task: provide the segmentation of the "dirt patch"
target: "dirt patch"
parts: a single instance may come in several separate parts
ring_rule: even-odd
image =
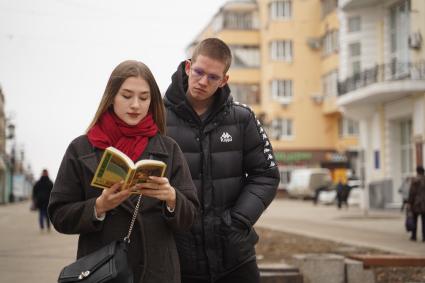
[[[262,228],[256,228],[260,238],[260,240],[256,247],[258,259],[258,263],[266,263],[285,262],[293,266],[293,260],[292,256],[296,254],[311,253],[331,253],[346,256],[353,254],[391,254],[391,253],[380,250],[370,248],[354,246],[336,242],[314,238]],[[404,283],[409,282],[416,283],[425,282],[425,267],[380,267],[378,268],[373,268],[375,275],[376,283]]]

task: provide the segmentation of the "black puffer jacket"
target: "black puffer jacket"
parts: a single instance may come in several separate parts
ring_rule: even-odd
[[[192,227],[190,232],[177,234],[176,239],[180,258],[182,273],[184,277],[210,278],[212,281],[232,271],[243,264],[256,259],[254,246],[259,239],[252,226],[274,198],[279,180],[279,175],[270,143],[261,125],[253,113],[248,107],[232,101],[228,86],[218,89],[215,94],[216,98],[212,111],[203,123],[186,100],[187,77],[184,71],[184,62],[172,77],[172,83],[165,94],[165,103],[167,110],[167,134],[177,141],[187,159],[193,180],[197,188],[198,196],[202,206]]]

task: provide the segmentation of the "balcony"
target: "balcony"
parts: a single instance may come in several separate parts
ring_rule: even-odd
[[[240,31],[258,30],[259,27],[258,8],[256,3],[252,1],[229,1],[223,5],[218,13],[214,17],[212,21],[212,30],[216,33],[222,30],[242,30]]]
[[[342,10],[347,11],[353,9],[364,8],[372,6],[379,4],[383,4],[390,1],[386,0],[343,0],[339,0],[338,2],[339,8],[344,9]]]
[[[425,91],[425,60],[421,60],[413,63],[401,63],[395,61],[391,63],[379,65],[356,74],[338,83],[338,99],[337,104],[340,106],[346,106],[350,104],[375,103],[389,101],[408,94]]]

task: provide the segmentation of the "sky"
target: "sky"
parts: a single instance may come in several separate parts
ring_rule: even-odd
[[[157,0],[153,1],[133,0],[0,0],[0,82],[5,98],[5,115],[15,126],[15,140],[8,140],[6,147],[8,152],[14,142],[17,152],[24,151],[24,163],[30,166],[35,178],[39,177],[42,169],[47,167],[53,180],[56,175],[66,148],[73,139],[84,133],[96,111],[110,74],[115,66],[126,59],[134,59],[146,63],[153,73],[161,90],[165,91],[171,81],[170,77],[181,60],[186,59],[185,49],[227,0]]]

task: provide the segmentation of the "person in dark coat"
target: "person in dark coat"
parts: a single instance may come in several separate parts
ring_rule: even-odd
[[[172,82],[165,94],[165,102],[167,113],[167,133],[180,145],[188,162],[201,204],[195,222],[190,231],[175,234],[181,263],[182,282],[259,282],[259,275],[254,247],[259,239],[253,226],[274,198],[279,182],[279,174],[272,147],[264,129],[252,110],[247,106],[233,101],[227,84],[228,78],[227,72],[232,61],[230,49],[222,40],[210,38],[203,41],[195,48],[191,59],[181,63],[172,77]]]
[[[95,116],[88,129],[87,134],[78,137],[71,142],[63,158],[52,192],[48,209],[53,225],[59,232],[67,234],[79,234],[77,259],[97,250],[115,240],[123,239],[127,234],[129,226],[139,194],[130,194],[129,190],[120,190],[121,182],[108,189],[101,190],[90,185],[92,179],[105,147],[113,146],[124,152],[135,162],[142,159],[153,159],[160,160],[167,164],[165,177],[150,177],[150,182],[138,185],[130,189],[140,190],[142,197],[141,207],[130,240],[128,259],[134,274],[134,282],[153,283],[180,283],[180,268],[178,255],[173,232],[188,230],[194,220],[196,210],[199,204],[188,166],[183,154],[175,141],[165,135],[165,117],[164,107],[160,91],[152,74],[146,65],[137,61],[124,61],[113,70]]]
[[[419,216],[421,217],[422,235],[422,241],[425,242],[425,183],[424,166],[417,166],[416,170],[417,176],[412,180],[411,187],[409,192],[408,205],[408,209],[410,209],[413,215],[414,224],[411,233],[411,240],[416,241],[417,231],[417,223]]]
[[[344,184],[341,180],[337,183],[336,187],[336,191],[337,205],[338,209],[342,209],[341,208],[343,204],[348,208],[348,200],[350,191],[350,187],[345,183]]]
[[[39,226],[42,232],[43,231],[46,223],[47,230],[50,231],[50,221],[48,217],[47,211],[49,200],[50,195],[53,187],[53,183],[50,179],[48,175],[48,170],[43,168],[42,173],[40,178],[33,187],[32,197],[34,205],[39,211]]]

